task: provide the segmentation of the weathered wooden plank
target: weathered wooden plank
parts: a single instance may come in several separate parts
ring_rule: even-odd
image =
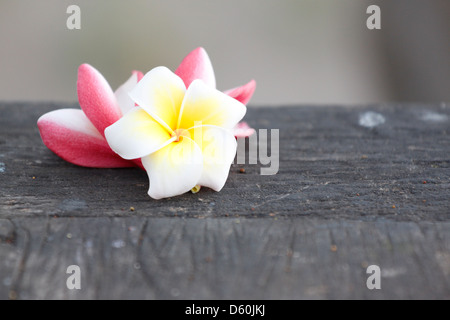
[[[356,299],[362,298],[448,299],[450,260],[449,246],[450,222],[438,222],[338,221],[309,218],[252,219],[220,218],[197,219],[193,218],[129,218],[16,218],[9,220],[0,219],[0,226],[13,227],[14,239],[0,244],[1,274],[0,297],[31,299],[109,299],[132,298],[163,299]],[[366,286],[366,267],[371,264],[379,265],[382,271],[381,290],[369,291]],[[80,265],[82,290],[71,291],[66,288],[66,268],[70,265]]]
[[[210,299],[399,298],[415,298],[450,299],[450,205],[449,196],[450,168],[449,107],[445,105],[381,105],[350,107],[249,108],[246,120],[255,128],[280,129],[280,167],[277,175],[260,176],[261,164],[233,165],[226,187],[219,194],[208,190],[156,202],[147,196],[148,181],[145,172],[135,169],[92,169],[76,167],[61,160],[44,147],[35,124],[38,117],[47,111],[76,105],[0,103],[0,298],[94,299],[99,298]],[[83,289],[71,292],[65,285],[67,265],[81,266]],[[366,266],[378,264],[382,271],[382,289],[371,291],[366,288]],[[368,110],[384,116],[384,123],[370,129],[359,122]]]
[[[47,215],[91,216],[95,215],[128,216],[130,206],[137,208],[133,215],[148,216],[223,216],[234,215],[265,216],[271,213],[283,215],[312,215],[332,218],[371,219],[382,216],[397,220],[446,219],[450,217],[448,194],[450,175],[450,139],[448,135],[450,110],[446,105],[427,106],[413,105],[368,106],[359,108],[321,107],[249,109],[246,119],[256,128],[280,129],[280,168],[278,174],[264,177],[259,174],[261,165],[233,165],[226,187],[219,193],[204,189],[197,195],[188,194],[172,199],[153,201],[147,196],[148,181],[145,172],[138,169],[92,169],[76,167],[60,159],[43,146],[35,124],[38,117],[46,111],[56,109],[57,105],[2,104],[0,124],[0,160],[3,164],[0,209],[3,217]],[[376,111],[384,115],[387,123],[371,129],[358,125],[359,116],[366,110]],[[246,174],[239,173],[239,168],[245,168]],[[61,105],[68,108],[74,105]]]

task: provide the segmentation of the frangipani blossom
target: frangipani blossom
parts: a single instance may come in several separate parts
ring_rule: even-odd
[[[237,143],[232,131],[246,113],[245,105],[198,79],[192,81],[186,89],[185,81],[165,67],[157,67],[146,74],[129,95],[138,106],[127,113],[119,120],[105,130],[105,136],[111,148],[123,158],[128,160],[141,158],[142,163],[148,174],[150,181],[149,194],[154,200],[183,194],[198,185],[209,187],[216,191],[220,191],[224,185],[236,153]]]
[[[130,78],[114,92],[104,77],[94,68],[86,63],[79,67],[78,74],[77,89],[79,101],[82,110],[78,109],[62,109],[49,112],[38,119],[38,126],[43,142],[49,149],[68,162],[81,166],[103,168],[131,167],[136,166],[143,168],[140,159],[130,160],[124,160],[111,150],[104,137],[104,129],[117,121],[126,113],[135,107],[135,103],[128,94],[144,75],[138,71],[134,71]],[[211,62],[204,48],[197,48],[185,57],[175,72],[183,81],[187,88],[195,79],[201,79],[208,85],[215,88],[216,82]],[[243,86],[226,91],[226,94],[245,104],[247,104],[254,92],[256,84],[253,80]],[[234,128],[235,137],[247,137],[255,132],[244,122]]]
[[[96,69],[86,63],[79,67],[78,72],[77,90],[81,109],[61,109],[49,112],[40,117],[37,122],[43,142],[52,151],[65,160],[76,165],[88,167],[107,168],[141,166],[140,161],[126,161],[111,150],[104,137],[104,129],[118,120],[133,107],[134,103],[127,94],[138,82],[144,76],[140,71],[134,71],[128,80],[114,92],[105,79]]]

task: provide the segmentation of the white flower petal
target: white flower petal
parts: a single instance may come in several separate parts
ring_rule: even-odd
[[[201,80],[194,80],[188,88],[180,111],[177,128],[187,129],[197,125],[200,120],[202,125],[212,125],[221,127],[231,130],[244,116],[246,112],[246,106],[235,99],[207,85]]]
[[[114,93],[118,102],[120,108],[123,115],[127,113],[129,111],[135,106],[135,102],[130,98],[129,94],[133,88],[137,85],[138,81],[138,77],[137,73],[133,73],[129,79],[117,89]]]
[[[230,167],[235,158],[237,147],[237,143],[233,134],[229,131],[219,127],[213,126],[200,126],[198,127],[194,127],[189,130],[191,137],[202,150],[203,162],[203,168],[202,175],[198,183],[199,185],[209,187],[216,191],[220,191],[223,187],[229,174]]]
[[[159,122],[170,131],[175,129],[176,124],[181,106],[186,90],[183,80],[165,67],[157,67],[147,73],[130,93],[130,97],[141,107],[151,115]]]
[[[201,150],[194,141],[186,137],[181,137],[179,141],[170,143],[163,148],[147,156],[142,158],[142,163],[147,172],[150,182],[150,187],[148,193],[153,199],[158,199],[175,196],[185,193],[192,189],[197,183],[201,176],[203,167]]]
[[[135,107],[112,125],[105,129],[105,136],[108,143],[112,150],[119,154],[123,159],[134,159],[146,156],[158,150],[174,139],[164,127],[145,111],[139,107]]]

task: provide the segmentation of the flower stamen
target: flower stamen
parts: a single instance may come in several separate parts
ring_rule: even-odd
[[[175,138],[174,142],[178,142],[182,136],[186,137],[191,138],[191,136],[188,130],[182,129],[177,129],[172,133],[171,137],[174,138],[175,136],[176,140]]]

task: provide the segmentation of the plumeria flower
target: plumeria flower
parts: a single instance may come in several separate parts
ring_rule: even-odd
[[[198,186],[206,186],[218,192],[222,189],[227,179],[230,167],[236,154],[237,143],[232,130],[245,115],[246,109],[244,104],[198,79],[192,81],[186,89],[185,81],[165,67],[157,67],[146,74],[129,95],[138,106],[127,113],[118,121],[105,129],[105,136],[111,148],[123,158],[129,160],[141,158],[142,163],[148,174],[150,181],[149,195],[154,199],[158,199],[180,195]]]
[[[140,161],[126,161],[111,150],[104,137],[104,129],[118,120],[127,112],[134,107],[134,103],[127,94],[138,82],[144,76],[140,71],[134,71],[129,79],[114,92],[106,80],[98,71],[88,64],[82,64],[78,70],[77,92],[81,109],[61,109],[49,112],[40,117],[37,122],[43,142],[52,151],[65,160],[76,165],[88,167],[107,168],[141,166]]]
[[[112,151],[104,137],[104,129],[117,121],[126,113],[135,107],[135,102],[131,100],[128,94],[144,75],[138,71],[134,71],[129,79],[114,92],[104,77],[94,68],[86,63],[79,67],[78,73],[77,90],[81,109],[62,109],[50,112],[38,119],[38,126],[43,142],[49,149],[68,162],[81,166],[103,168],[129,167],[136,166],[143,167],[139,159],[129,161],[122,158]],[[211,62],[204,48],[197,48],[185,57],[175,72],[183,81],[187,88],[194,80],[201,79],[209,86],[215,88],[215,77]],[[225,91],[226,94],[246,105],[254,93],[256,84],[253,80],[243,86]],[[253,134],[254,130],[243,121],[233,129],[236,137],[245,137]]]

